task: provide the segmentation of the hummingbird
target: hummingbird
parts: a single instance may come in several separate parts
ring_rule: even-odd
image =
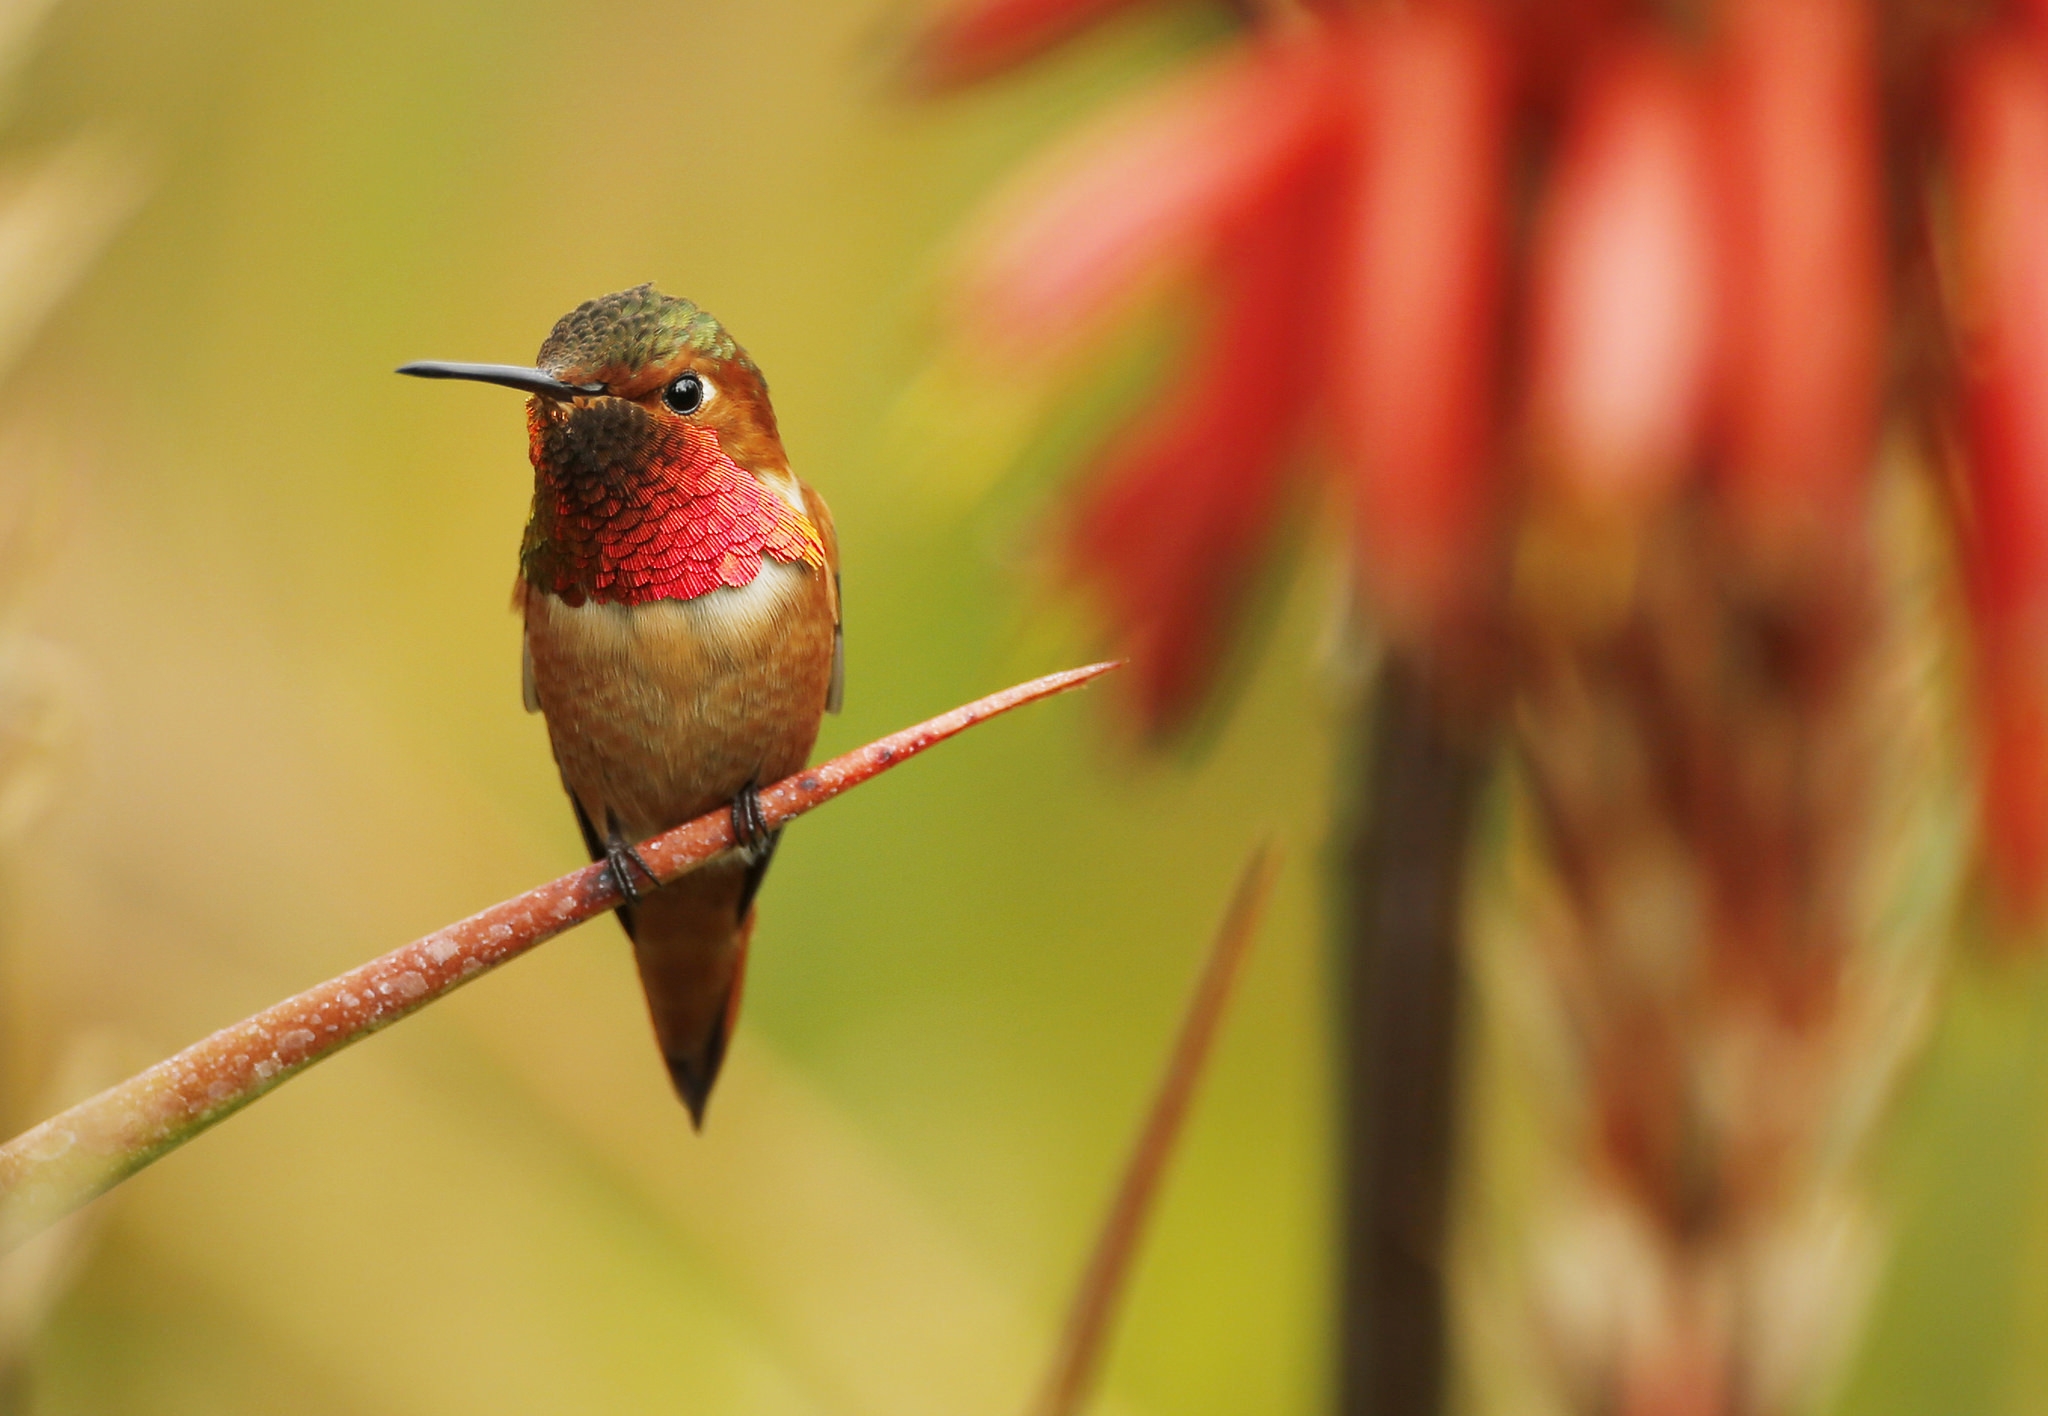
[[[523,619],[523,706],[544,718],[555,762],[591,859],[605,862],[624,902],[615,911],[632,945],[657,1041],[676,1091],[699,1129],[737,1018],[757,895],[781,833],[766,830],[757,789],[805,766],[825,713],[840,709],[844,670],[837,539],[825,501],[791,472],[760,368],[708,312],[646,284],[585,302],[556,323],[533,366],[411,362],[399,374],[497,384],[525,392],[534,494],[512,600]],[[730,809],[737,849],[663,886],[632,845],[723,805]]]

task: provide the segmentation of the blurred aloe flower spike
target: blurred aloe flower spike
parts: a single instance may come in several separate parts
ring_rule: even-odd
[[[1386,653],[1366,762],[1431,766],[1362,779],[1347,872],[1345,1158],[1342,1409],[1419,1416],[1442,1410],[1442,1225],[1454,1091],[1457,908],[1476,784],[1511,744],[1515,946],[1536,979],[1521,1025],[1551,1032],[1556,1193],[1520,1219],[1555,1246],[1562,1281],[1529,1284],[1556,1407],[1615,1413],[1788,1413],[1815,1400],[1856,1310],[1856,1276],[1825,1258],[1827,1217],[1859,1208],[1846,1167],[1915,1032],[1929,958],[1968,871],[1946,846],[1974,778],[1975,870],[2008,938],[2048,933],[2048,0],[1884,4],[1871,0],[1558,0],[1240,5],[1238,31],[1014,188],[971,247],[954,287],[958,337],[1016,366],[1020,350],[1053,358],[1159,287],[1190,289],[1202,314],[1175,373],[1107,439],[1063,515],[1068,564],[1131,657],[1137,716],[1155,734],[1187,722],[1210,691],[1282,505],[1314,478],[1349,502],[1355,577]],[[1811,1274],[1807,1317],[1785,1311],[1774,1272]],[[1950,639],[1968,623],[1974,682],[1950,683]],[[1019,6],[1069,29],[1092,8]],[[1009,6],[963,3],[954,23],[985,22]],[[1587,1283],[1626,1304],[1578,1303]]]

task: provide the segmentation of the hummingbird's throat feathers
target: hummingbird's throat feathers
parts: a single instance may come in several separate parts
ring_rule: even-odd
[[[760,574],[763,558],[824,571],[826,555],[819,532],[806,514],[794,478],[780,465],[752,471],[732,459],[711,426],[656,414],[639,403],[602,396],[568,403],[536,397],[529,406],[530,453],[536,476],[532,515],[521,551],[521,574],[527,582],[574,605],[589,601],[624,604],[693,599],[717,589],[747,586]]]

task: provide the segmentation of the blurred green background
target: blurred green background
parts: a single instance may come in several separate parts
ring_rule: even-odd
[[[0,947],[6,1096],[19,1122],[82,1034],[139,1064],[321,977],[581,862],[538,720],[520,712],[510,583],[530,486],[517,396],[392,378],[411,357],[522,361],[575,302],[649,278],[716,311],[769,372],[792,461],[832,501],[844,546],[850,689],[821,754],[1089,653],[1088,634],[1023,572],[1087,386],[1058,395],[1053,434],[1019,453],[1015,400],[975,405],[932,369],[932,282],[950,232],[1022,153],[1216,31],[1221,11],[1143,11],[1018,79],[929,106],[891,96],[885,57],[902,9],[882,3],[292,4],[66,0],[17,90],[7,142],[26,153],[85,130],[132,156],[146,200],[14,375],[2,427],[49,487],[27,622],[69,655],[79,744],[54,811],[6,868]],[[1150,1237],[1108,1377],[1107,1404],[1124,1411],[1307,1413],[1324,1407],[1330,1234],[1321,846],[1355,708],[1325,660],[1339,583],[1326,553],[1291,572],[1230,718],[1197,757],[1134,765],[1097,693],[1032,709],[892,774],[792,830],[765,895],[740,1036],[701,1138],[668,1092],[617,927],[593,924],[333,1062],[123,1188],[44,1337],[30,1383],[36,1412],[1001,1412],[1024,1405],[1234,870],[1255,838],[1276,834],[1290,861]],[[1961,981],[1883,1157],[1879,1191],[1900,1235],[1845,1411],[2019,1411],[2048,1402],[2048,1221],[2039,1120],[2048,1098],[2048,992],[2034,970],[1999,965]]]

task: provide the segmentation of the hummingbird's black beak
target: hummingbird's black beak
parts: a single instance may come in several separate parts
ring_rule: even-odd
[[[537,369],[517,366],[436,361],[417,361],[398,367],[396,373],[430,379],[452,379],[490,383],[557,400],[569,400],[577,397],[603,394],[607,388],[602,384],[568,384],[555,379]]]

